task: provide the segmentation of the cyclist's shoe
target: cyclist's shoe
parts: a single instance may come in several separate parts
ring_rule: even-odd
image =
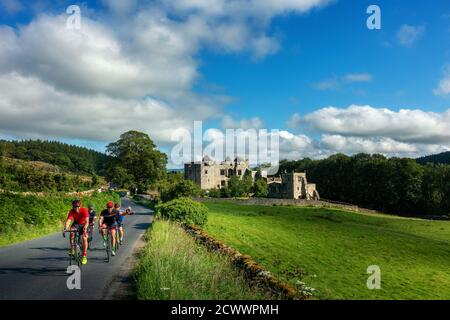
[[[68,255],[74,257],[75,256],[75,252],[70,250],[68,251]]]
[[[103,247],[106,247],[107,243],[106,244],[106,240],[103,240]]]
[[[119,241],[120,246],[121,245],[123,244],[123,240],[121,238]]]
[[[111,251],[111,255],[114,256],[116,255],[116,253],[115,249],[112,249]]]
[[[81,262],[83,265],[87,264],[87,257],[85,256],[84,255]]]

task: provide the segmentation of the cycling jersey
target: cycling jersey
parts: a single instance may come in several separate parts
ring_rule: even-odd
[[[125,216],[121,215],[121,211],[120,210],[116,210],[116,208],[114,211],[116,216],[116,220],[118,224],[123,224]]]
[[[89,218],[89,213],[87,209],[82,207],[81,207],[77,213],[74,209],[69,210],[68,219],[69,219],[73,220],[75,224],[85,225]]]
[[[110,214],[108,210],[109,209],[104,209],[101,213],[100,215],[103,217],[103,223],[108,225],[112,225],[115,224],[116,220],[116,215],[114,211],[113,210]]]
[[[92,224],[95,216],[96,216],[96,212],[94,210],[91,212],[89,212],[89,223]]]

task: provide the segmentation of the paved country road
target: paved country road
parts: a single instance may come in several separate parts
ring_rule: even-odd
[[[68,276],[66,272],[68,265],[68,254],[69,242],[68,237],[64,238],[60,232],[36,239],[0,248],[0,299],[100,299],[112,295],[108,291],[113,281],[118,275],[126,260],[132,256],[133,248],[154,219],[150,209],[137,205],[127,199],[122,198],[122,207],[132,206],[136,214],[125,218],[125,234],[124,243],[116,256],[111,258],[109,263],[105,262],[106,253],[96,226],[94,234],[93,250],[88,251],[88,264],[83,267],[81,273],[81,290],[68,290],[66,283]]]

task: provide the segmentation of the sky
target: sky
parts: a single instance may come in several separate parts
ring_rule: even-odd
[[[172,136],[179,127],[192,131],[193,121],[203,121],[203,130],[220,131],[230,128],[280,130],[280,158],[295,159],[306,157],[321,158],[340,152],[350,155],[361,152],[413,157],[450,150],[450,2],[446,0],[378,0],[163,0],[141,1],[108,0],[90,1],[46,1],[0,0],[0,138],[9,139],[35,138],[60,140],[103,151],[107,143],[114,141],[126,130],[138,130],[148,133],[161,150],[169,154],[175,143]],[[366,22],[370,15],[366,11],[370,5],[378,5],[381,13],[381,29],[368,29]],[[66,11],[71,4],[80,8],[80,25],[73,24],[74,11]]]

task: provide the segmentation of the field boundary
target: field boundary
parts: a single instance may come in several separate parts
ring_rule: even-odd
[[[237,204],[242,205],[259,205],[272,206],[276,205],[283,206],[301,206],[318,207],[333,208],[337,208],[345,210],[357,212],[376,213],[380,213],[379,211],[362,208],[356,205],[339,202],[335,201],[327,200],[317,200],[295,199],[264,198],[250,198],[246,199],[228,198],[205,198],[197,197],[192,199],[199,202],[225,202]]]
[[[0,193],[8,193],[16,195],[27,196],[45,197],[48,196],[57,194],[64,196],[91,196],[91,195],[99,190],[99,188],[95,188],[97,189],[93,189],[84,191],[61,192],[46,192],[18,191],[12,191],[0,189]]]
[[[277,279],[266,269],[260,265],[248,255],[244,255],[235,249],[228,246],[222,242],[217,240],[208,234],[202,229],[193,225],[183,225],[184,230],[198,242],[214,252],[222,254],[228,257],[233,265],[240,271],[242,271],[244,277],[250,286],[255,286],[267,290],[282,299],[293,300],[304,300],[308,298],[295,289]]]

